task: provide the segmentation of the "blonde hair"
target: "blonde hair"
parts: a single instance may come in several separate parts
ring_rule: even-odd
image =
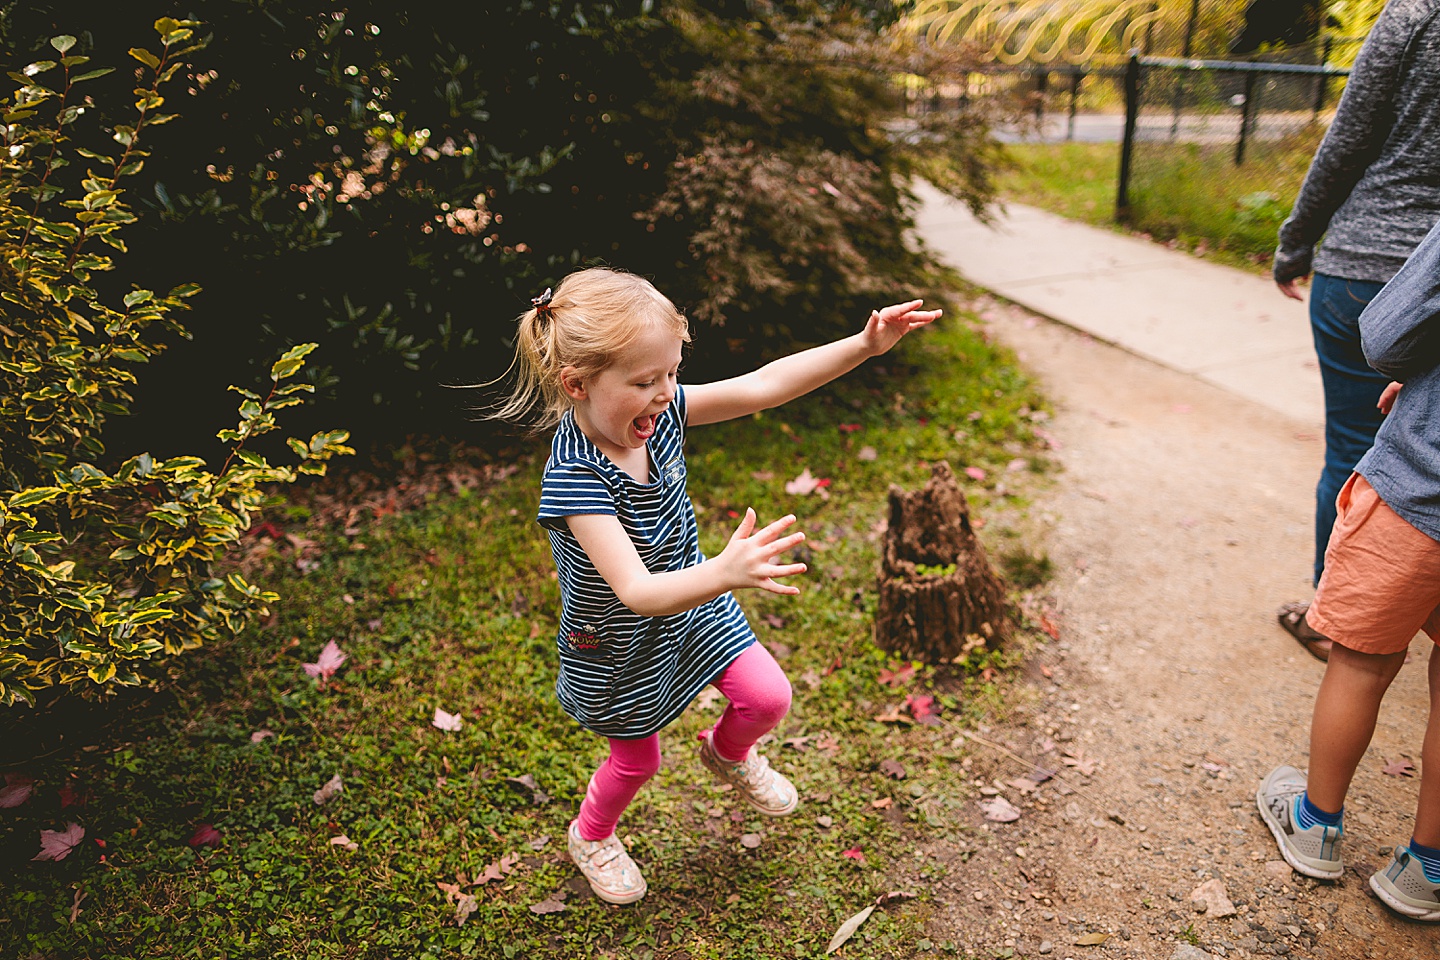
[[[535,432],[554,426],[573,404],[562,387],[561,372],[569,366],[583,382],[613,364],[641,334],[657,325],[672,330],[686,343],[690,342],[688,322],[675,305],[644,278],[615,269],[594,266],[566,276],[554,290],[549,302],[537,305],[518,317],[515,358],[507,374],[515,372],[515,388],[509,397],[484,417],[528,424]]]

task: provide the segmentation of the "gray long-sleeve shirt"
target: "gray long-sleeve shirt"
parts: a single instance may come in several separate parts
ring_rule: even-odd
[[[1387,282],[1440,218],[1440,0],[1390,0],[1361,49],[1334,118],[1313,160],[1290,215],[1281,228],[1272,272],[1277,283],[1292,280],[1314,271],[1348,279]]]
[[[1405,383],[1393,407],[1381,425],[1372,448],[1356,467],[1388,506],[1409,523],[1435,540],[1440,540],[1440,225],[1431,231],[1401,270],[1364,309],[1359,321],[1363,350],[1373,369]]]

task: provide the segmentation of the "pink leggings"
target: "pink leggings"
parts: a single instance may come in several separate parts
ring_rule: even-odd
[[[733,761],[744,760],[752,746],[784,718],[791,703],[791,686],[771,654],[758,642],[746,649],[712,684],[730,702],[714,727],[713,742],[718,756]],[[640,787],[659,770],[660,758],[659,733],[638,740],[609,738],[610,754],[592,777],[577,818],[578,832],[585,841],[608,838]]]

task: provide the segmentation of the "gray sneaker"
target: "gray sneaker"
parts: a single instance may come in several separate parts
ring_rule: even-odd
[[[1395,847],[1390,864],[1383,870],[1372,875],[1369,881],[1370,887],[1385,904],[1398,913],[1413,919],[1432,922],[1440,921],[1440,883],[1431,882],[1424,872],[1420,861],[1411,854],[1407,846]]]
[[[1306,789],[1306,775],[1294,767],[1281,765],[1267,776],[1257,791],[1256,802],[1262,818],[1273,834],[1284,860],[1301,874],[1318,879],[1338,879],[1344,872],[1338,849],[1343,836],[1343,827],[1318,824],[1307,830],[1301,830],[1296,823],[1295,809]]]

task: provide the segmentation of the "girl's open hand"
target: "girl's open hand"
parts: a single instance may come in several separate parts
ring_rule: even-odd
[[[872,356],[877,356],[886,352],[911,331],[931,323],[942,315],[942,310],[923,311],[916,309],[924,303],[919,299],[897,304],[873,311],[861,336]]]
[[[774,578],[790,576],[806,572],[805,563],[777,564],[776,557],[805,540],[805,534],[800,531],[781,538],[781,533],[797,519],[792,515],[787,515],[756,532],[757,517],[753,509],[747,508],[745,515],[722,553],[717,558],[726,568],[734,588],[752,587],[783,595],[798,595],[798,587],[777,583]]]

